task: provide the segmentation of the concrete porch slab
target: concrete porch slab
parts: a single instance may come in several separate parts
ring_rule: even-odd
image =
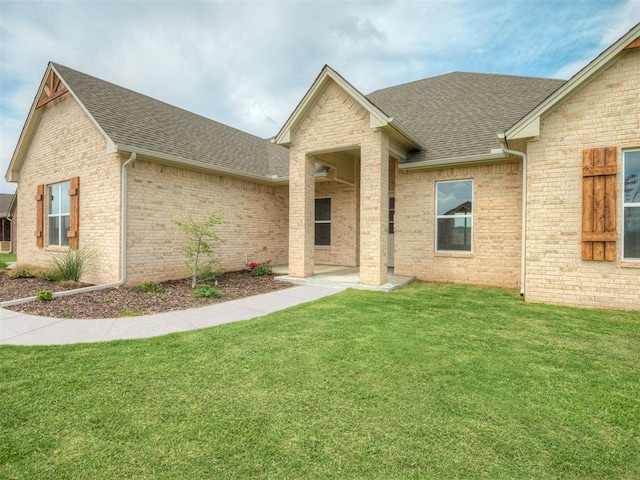
[[[404,286],[411,282],[415,278],[395,275],[393,267],[388,269],[388,280],[385,284],[378,286],[365,285],[360,283],[359,272],[359,267],[350,267],[327,265],[315,265],[313,276],[305,278],[297,278],[288,276],[288,265],[282,265],[278,266],[274,266],[272,270],[274,274],[279,275],[276,279],[300,285],[345,288],[388,292]]]

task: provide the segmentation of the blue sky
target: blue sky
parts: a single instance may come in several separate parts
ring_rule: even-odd
[[[0,192],[13,193],[15,186],[4,182],[4,176],[21,130],[45,70],[50,60],[167,102],[262,137],[275,135],[325,64],[329,64],[364,94],[380,88],[454,71],[496,73],[543,77],[568,78],[640,21],[640,0],[525,0],[319,1],[315,0],[245,1],[160,1],[0,0]]]

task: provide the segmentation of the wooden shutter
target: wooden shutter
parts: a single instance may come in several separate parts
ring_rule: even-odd
[[[617,163],[617,147],[612,147],[583,150],[583,183],[582,260],[605,261],[616,261],[616,185]]]
[[[72,249],[78,249],[79,245],[79,177],[71,177],[70,182],[69,196],[70,198],[70,210],[69,229],[67,233],[69,240],[69,247]]]
[[[35,198],[36,200],[36,231],[35,229],[36,243],[37,247],[44,247],[44,195],[45,185],[37,185],[37,190]]]

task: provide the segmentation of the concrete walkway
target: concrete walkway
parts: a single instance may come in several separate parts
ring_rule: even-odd
[[[144,316],[111,319],[75,320],[34,316],[0,308],[0,345],[57,345],[127,339],[147,338],[177,332],[209,327],[231,322],[255,318],[299,304],[308,302],[341,292],[345,288],[310,286],[297,286],[287,289],[212,305],[204,307]]]

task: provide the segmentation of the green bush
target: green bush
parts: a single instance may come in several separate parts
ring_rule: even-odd
[[[197,298],[219,298],[223,296],[223,292],[209,285],[205,284],[200,284],[195,288],[191,294],[192,297]]]
[[[0,270],[6,270],[8,267],[8,263],[3,261],[0,261]]]
[[[48,290],[42,290],[37,292],[36,297],[38,300],[45,301],[49,301],[53,300],[53,292],[52,292]]]
[[[198,281],[215,281],[221,278],[225,270],[221,268],[216,268],[211,264],[204,264],[199,267],[199,270],[197,276]]]
[[[82,275],[88,266],[91,260],[91,254],[87,251],[82,249],[74,250],[70,249],[62,253],[56,255],[52,257],[51,262],[52,269],[57,273],[57,280],[72,280],[76,282],[79,282]]]
[[[161,289],[159,283],[155,281],[148,281],[148,282],[141,284],[137,286],[137,290],[147,293],[150,297],[161,298],[166,290],[167,289]]]
[[[250,272],[252,276],[262,276],[270,274],[272,272],[271,259],[266,262],[260,263],[250,263]]]
[[[18,264],[13,269],[8,271],[9,277],[14,279],[21,278],[38,278],[46,280],[55,281],[59,280],[59,278],[54,270],[50,268],[31,264]]]

